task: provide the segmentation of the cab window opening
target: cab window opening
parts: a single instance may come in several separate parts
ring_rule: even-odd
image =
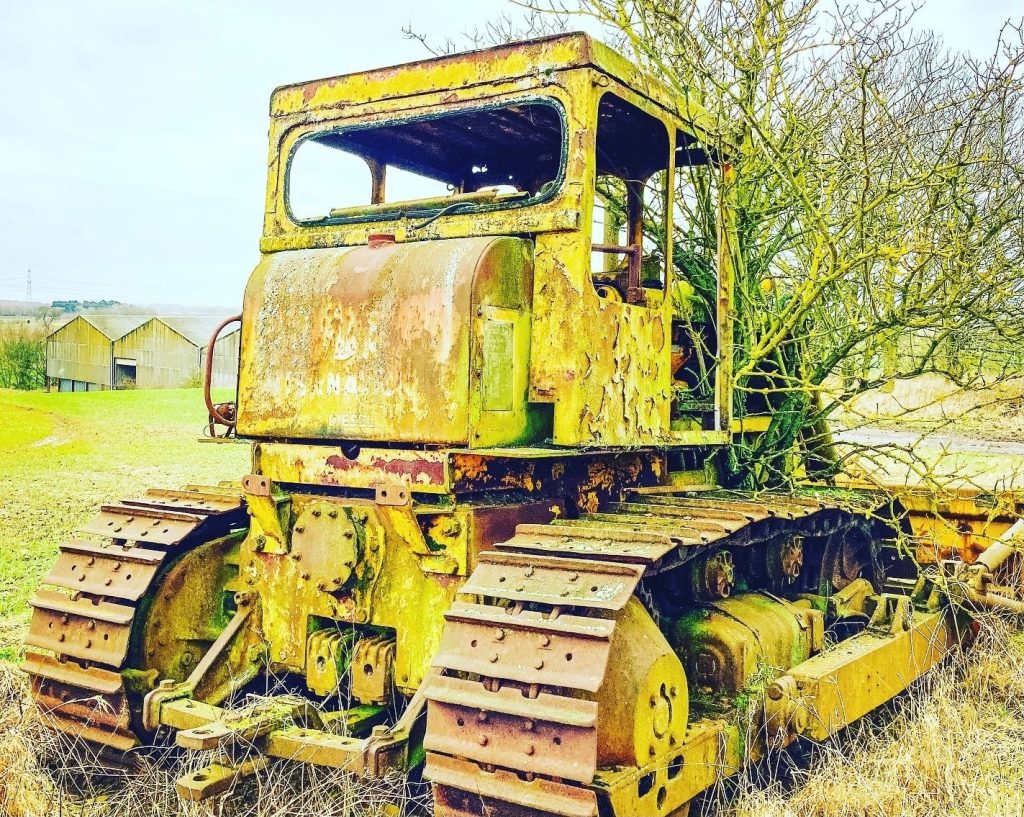
[[[594,216],[592,226],[592,279],[600,297],[640,305],[661,299],[665,287],[665,230],[648,229],[658,211],[663,221],[667,206],[665,175],[670,156],[669,132],[663,122],[612,93],[605,93],[599,103],[597,119]]]
[[[561,185],[566,153],[564,114],[557,101],[546,99],[442,112],[435,115],[334,128],[302,137],[293,148],[288,165],[285,187],[287,208],[293,221],[305,224],[400,218],[421,213],[468,212],[481,207],[494,208],[521,206],[549,199]]]
[[[717,364],[719,351],[717,319],[718,299],[718,205],[719,189],[717,169],[697,138],[680,130],[676,135],[676,145],[673,205],[673,293],[673,378],[675,395],[672,412],[673,420],[698,423],[702,428],[712,427],[714,420]]]

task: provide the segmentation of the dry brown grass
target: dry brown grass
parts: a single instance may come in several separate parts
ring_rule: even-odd
[[[731,783],[730,793],[716,792],[695,813],[749,817],[837,817],[907,815],[1015,815],[1024,813],[1024,763],[1019,759],[1024,748],[1024,635],[1003,621],[985,621],[978,642],[969,653],[930,674],[911,691],[831,744],[814,749],[803,763],[775,762],[785,782],[758,769]],[[2,664],[0,674],[0,813],[17,817],[57,814],[85,817],[322,817],[330,815],[389,817],[422,808],[424,799],[412,800],[400,781],[359,782],[339,772],[277,761],[218,800],[200,805],[181,803],[173,790],[176,777],[203,764],[207,757],[180,754],[171,748],[152,749],[140,755],[137,774],[112,780],[99,777],[96,761],[44,728],[28,701],[25,681],[11,664]],[[48,765],[58,758],[66,771],[58,777]]]
[[[815,748],[806,767],[791,771],[792,786],[754,781],[751,776],[740,782],[741,792],[729,808],[738,817],[887,817],[892,814],[931,817],[938,815],[1024,815],[1024,764],[1020,763],[1024,742],[1024,636],[1008,623],[993,619],[984,623],[977,643],[968,653],[926,676],[913,690],[827,746]]]
[[[132,753],[133,769],[129,772],[114,772],[83,745],[47,728],[44,719],[31,704],[26,680],[13,664],[0,663],[0,814],[10,817],[42,817],[50,815],[73,817],[397,817],[403,813],[422,812],[426,800],[422,789],[410,789],[402,779],[357,780],[344,772],[277,760],[251,777],[240,781],[229,793],[201,804],[182,801],[175,791],[175,779],[212,761],[210,753],[183,753],[165,742]]]

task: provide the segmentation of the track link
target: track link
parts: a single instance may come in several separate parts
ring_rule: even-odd
[[[151,489],[142,496],[105,506],[81,531],[94,539],[76,539],[61,545],[56,563],[42,584],[52,589],[39,589],[30,603],[33,609],[23,669],[30,675],[32,696],[50,725],[70,736],[90,741],[100,748],[125,752],[139,745],[123,671],[131,667],[133,632],[137,613],[164,568],[181,552],[244,521],[244,502],[240,489],[219,486],[191,486],[181,491]]]
[[[436,817],[468,817],[485,813],[490,817],[595,817],[598,813],[598,704],[586,696],[598,692],[606,676],[615,614],[623,609],[643,578],[668,572],[716,547],[748,547],[788,533],[823,537],[864,521],[848,509],[809,498],[776,495],[764,499],[686,496],[664,493],[638,493],[597,513],[544,525],[520,524],[513,538],[480,555],[478,565],[459,593],[474,600],[457,601],[450,609],[435,666],[441,673],[427,686],[426,777],[433,781]]]

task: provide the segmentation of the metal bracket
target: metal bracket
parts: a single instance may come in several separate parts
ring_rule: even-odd
[[[262,496],[267,497],[271,496],[272,483],[269,477],[257,474],[247,474],[242,479],[242,486],[245,493],[254,496]]]
[[[225,628],[207,651],[186,680],[178,682],[168,679],[161,681],[159,686],[147,694],[143,700],[142,713],[143,726],[150,731],[154,731],[161,725],[161,709],[163,705],[184,698],[190,698],[203,679],[230,645],[252,612],[252,607],[247,594],[238,593],[236,597],[237,610]]]
[[[411,492],[408,484],[378,484],[374,486],[375,494],[375,503],[379,505],[399,507],[408,505],[411,501]]]

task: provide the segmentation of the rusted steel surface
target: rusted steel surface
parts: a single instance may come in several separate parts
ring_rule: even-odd
[[[99,515],[82,528],[82,532],[97,536],[105,536],[117,541],[129,541],[157,545],[169,546],[177,544],[205,520],[205,514],[194,514],[158,510],[141,507],[104,505]]]
[[[163,489],[148,489],[143,496],[122,500],[121,505],[149,507],[160,510],[184,509],[193,513],[222,513],[237,510],[243,505],[243,499],[237,491],[226,495],[205,492],[199,497],[196,491]]]
[[[477,569],[460,592],[490,600],[487,604],[457,604],[445,615],[448,622],[435,662],[436,668],[482,678],[483,683],[443,677],[427,685],[426,776],[434,782],[436,814],[463,814],[470,795],[482,796],[494,814],[596,814],[596,796],[582,785],[591,782],[599,761],[595,704],[565,694],[570,689],[596,691],[604,679],[615,621],[577,614],[550,618],[522,609],[525,602],[555,606],[564,603],[583,611],[619,610],[627,604],[644,569],[633,565],[589,559],[548,558],[507,552],[481,554]],[[507,768],[528,776],[525,783]]]
[[[694,496],[675,494],[634,494],[629,501],[576,519],[522,525],[492,553],[481,553],[476,569],[460,590],[474,601],[457,601],[446,614],[446,625],[435,663],[444,674],[427,685],[426,778],[433,780],[437,814],[462,816],[482,806],[497,815],[589,814],[602,796],[631,813],[657,813],[668,796],[681,805],[716,778],[715,770],[692,777],[665,770],[707,756],[708,736],[724,736],[724,729],[708,727],[686,735],[686,677],[672,648],[657,641],[663,637],[633,596],[639,579],[692,562],[699,593],[725,600],[733,590],[732,550],[760,545],[776,556],[775,581],[793,581],[785,572],[784,548],[768,549],[767,544],[803,534],[824,542],[868,521],[831,501],[768,494],[757,499],[706,493]],[[777,632],[792,630],[822,646],[821,612],[788,606],[764,596]],[[602,719],[592,721],[589,707],[597,703]],[[592,696],[581,705],[580,694],[565,696],[568,689]],[[754,605],[749,593],[735,604]],[[638,689],[643,706],[631,708]],[[612,765],[625,773],[597,772]],[[641,776],[658,783],[640,785]]]
[[[943,559],[955,557],[970,563],[1004,534],[1017,519],[1024,515],[1024,495],[1019,492],[992,492],[970,488],[948,491],[903,491],[895,493],[906,508],[913,533],[918,539],[916,555],[922,563],[932,563]]]
[[[515,601],[556,604],[568,604],[607,609],[619,609],[629,598],[643,574],[643,569],[628,564],[576,559],[528,556],[511,552],[499,553],[481,553],[477,569],[462,587],[461,593],[509,598]]]
[[[413,491],[425,493],[441,493],[450,490],[449,464],[450,456],[447,452],[391,449],[366,446],[344,448],[340,446],[266,442],[255,445],[255,459],[258,471],[279,482],[299,484],[333,486],[358,489],[369,489],[385,481],[407,483]]]
[[[240,497],[226,489],[149,492],[142,498],[106,506],[82,531],[102,538],[97,541],[75,540],[61,546],[56,564],[43,584],[57,589],[40,589],[31,601],[32,610],[24,668],[31,678],[33,698],[51,726],[76,737],[125,752],[139,743],[133,729],[130,696],[119,670],[128,667],[137,605],[150,592],[162,566],[191,538],[243,519]]]
[[[274,254],[265,257],[250,279],[244,302],[237,433],[248,436],[485,446],[524,443],[536,434],[527,395],[530,304],[532,293],[532,244],[521,239],[484,237]],[[496,399],[493,395],[493,377],[508,374]]]
[[[612,449],[570,450],[546,448],[510,449],[490,449],[479,453],[465,450],[417,450],[362,446],[317,445],[300,443],[262,442],[255,445],[255,464],[259,475],[274,482],[354,489],[373,489],[380,485],[405,484],[415,494],[453,494],[460,497],[497,491],[519,491],[557,503],[568,496],[572,512],[598,509],[632,485],[655,485],[666,473],[665,453],[657,450],[616,451]]]
[[[595,192],[595,160],[591,148],[603,99],[618,99],[664,129],[663,167],[695,143],[720,155],[728,150],[708,115],[690,95],[679,96],[601,44],[583,35],[573,34],[465,55],[453,55],[405,68],[382,69],[279,89],[273,98],[265,226],[261,247],[265,257],[251,282],[243,335],[242,375],[283,371],[268,348],[264,361],[249,365],[243,356],[270,331],[257,329],[259,291],[266,289],[282,314],[266,321],[317,341],[304,329],[310,313],[291,310],[284,287],[293,279],[306,298],[332,284],[326,269],[351,266],[353,254],[402,254],[404,247],[432,245],[439,254],[445,246],[486,236],[531,236],[534,303],[528,293],[522,317],[489,313],[487,302],[479,300],[482,350],[505,338],[512,322],[516,358],[521,353],[520,330],[527,334],[529,402],[550,410],[503,427],[521,442],[549,438],[559,445],[724,444],[730,439],[731,389],[717,386],[711,423],[673,421],[672,319],[672,240],[665,241],[665,280],[663,288],[641,286],[641,253],[632,249],[624,303],[598,296],[589,266],[593,245],[604,246],[590,224]],[[306,138],[329,141],[348,129],[377,127],[528,106],[558,109],[563,131],[558,158],[559,175],[543,193],[496,203],[491,192],[456,187],[450,197],[419,202],[434,209],[436,218],[412,218],[382,196],[381,158],[373,156],[369,206],[334,210],[311,222],[291,217],[288,198],[291,157]],[[734,209],[724,200],[719,209],[718,297],[715,304],[719,359],[717,380],[728,384],[731,367],[732,277],[736,259]],[[411,441],[440,441],[454,415],[450,390],[432,429],[398,427],[392,435]],[[394,410],[416,413],[422,404],[390,389],[391,367],[367,367],[379,380],[373,399],[406,404]],[[392,336],[371,317],[346,334],[348,346],[367,338]],[[295,426],[275,429],[256,421],[248,427],[254,435],[310,436]],[[267,408],[242,382],[240,419]],[[413,155],[438,147],[419,131],[413,139],[405,128],[406,150]],[[505,382],[484,372],[476,383],[460,380],[459,389],[495,394],[487,385]],[[335,368],[353,351],[344,344],[326,349],[324,368]],[[496,426],[473,431],[464,444],[483,447],[500,432]],[[726,200],[734,186],[731,168],[721,163],[714,170]],[[336,436],[346,439],[381,440],[359,423]],[[464,132],[444,132],[453,149],[469,139]],[[406,380],[423,398],[436,395],[411,377]],[[352,413],[347,407],[335,417],[324,418],[331,427]],[[438,348],[428,330],[418,348]],[[355,289],[353,296],[374,304],[373,293]],[[519,381],[515,382],[513,408],[519,414]],[[397,286],[403,304],[416,297]],[[432,264],[411,265],[431,276]],[[310,345],[295,343],[299,360]],[[394,358],[409,363],[416,357],[396,353]],[[274,338],[274,346],[288,346],[288,338]],[[429,319],[407,324],[429,328]],[[314,402],[330,394],[306,394]]]
[[[478,683],[455,678],[442,678],[432,685],[426,750],[464,758],[478,763],[515,768],[522,772],[547,775],[586,784],[593,779],[597,766],[597,705],[594,701],[579,700],[543,693],[532,699],[525,697],[519,689],[505,687],[492,694],[483,690]]]
[[[54,566],[43,583],[50,585],[99,596],[136,601],[145,593],[164,556],[163,552],[138,548],[103,548],[93,543],[72,542],[62,547]]]
[[[93,603],[91,599],[82,597],[76,601],[56,591],[39,590],[31,601],[33,612],[26,644],[92,663],[120,666],[126,656],[131,632],[130,626],[134,610],[128,606],[106,602]]]
[[[560,616],[557,622],[547,621],[538,613],[524,612],[516,616],[496,612],[492,606],[457,603],[444,615],[447,623],[435,663],[464,672],[488,675],[500,670],[503,676],[522,683],[574,687],[596,692],[604,673],[613,627],[613,622],[570,615]],[[567,581],[573,574],[563,573]]]
[[[955,487],[909,486],[897,483],[877,485],[858,480],[844,482],[844,487],[867,497],[897,502],[906,513],[907,533],[913,537],[916,558],[920,564],[932,564],[952,557],[970,564],[987,548],[1001,537],[1016,520],[1024,516],[1024,492],[1012,490],[988,490],[969,486]]]
[[[477,817],[481,814],[497,817],[597,817],[598,810],[597,794],[590,789],[540,776],[526,780],[512,771],[499,768],[483,774],[476,763],[438,753],[428,753],[423,776],[435,782],[434,805],[434,817]]]
[[[520,525],[514,538],[496,544],[498,549],[561,557],[592,557],[644,565],[653,573],[671,569],[714,546],[729,545],[744,546],[773,539],[798,523],[797,529],[807,535],[823,537],[845,528],[853,518],[862,518],[866,525],[867,515],[851,517],[846,506],[810,498],[801,498],[788,495],[764,495],[760,502],[723,494],[714,497],[685,495],[681,492],[674,495],[637,493],[629,503],[610,503],[606,512],[586,513],[575,519],[557,519],[546,525]]]
[[[648,720],[648,695],[685,693],[685,681],[678,660],[643,627],[656,628],[632,597],[645,566],[621,561],[542,556],[507,548],[501,552],[484,553],[461,593],[487,601],[456,603],[446,615],[447,625],[434,665],[448,675],[433,679],[427,686],[426,777],[434,782],[436,814],[467,815],[473,801],[497,815],[550,815],[597,814],[597,792],[590,787],[599,763],[628,762],[641,747],[646,760],[648,734],[681,740],[686,721],[685,706],[655,728]],[[623,627],[614,672],[608,670],[617,625]],[[639,661],[626,659],[632,644],[643,644]],[[639,717],[632,698],[638,691],[645,714]],[[580,700],[579,691],[597,694],[595,700]],[[525,609],[527,605],[543,605],[540,611]],[[650,745],[651,758],[662,751]]]

